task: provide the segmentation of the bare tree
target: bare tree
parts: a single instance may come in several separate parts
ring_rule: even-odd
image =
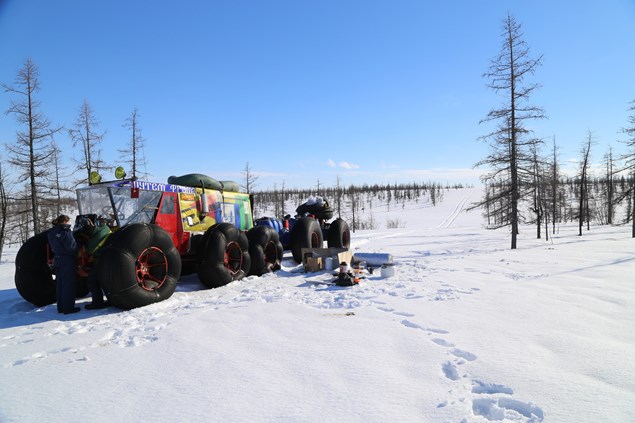
[[[280,208],[279,213],[276,215],[281,217],[285,215],[285,181],[283,178],[282,184],[280,200],[279,206]]]
[[[118,150],[121,155],[122,162],[130,166],[131,178],[134,179],[147,176],[145,171],[146,165],[144,152],[145,140],[141,134],[141,129],[139,125],[139,116],[138,109],[134,108],[129,118],[127,118],[123,126],[127,128],[131,131],[131,138],[127,148]],[[140,171],[142,167],[144,170]]]
[[[579,199],[579,236],[582,236],[583,223],[586,221],[588,226],[590,218],[588,204],[589,199],[588,196],[588,177],[590,156],[590,152],[593,139],[591,130],[588,133],[587,139],[584,144],[582,150],[582,160],[580,166],[580,176]]]
[[[545,218],[544,206],[545,190],[545,176],[544,169],[545,165],[544,160],[539,157],[538,150],[538,144],[531,144],[530,149],[532,158],[531,165],[531,177],[532,203],[533,201],[532,210],[535,216],[536,230],[536,235],[537,239],[541,239],[541,230],[543,218]]]
[[[15,144],[5,144],[9,154],[9,163],[20,170],[19,180],[25,180],[29,187],[27,196],[30,204],[30,211],[34,233],[39,233],[42,229],[39,201],[39,190],[42,183],[49,175],[52,159],[52,149],[51,140],[53,135],[62,130],[62,127],[52,127],[47,118],[43,116],[39,110],[41,105],[35,98],[35,94],[39,91],[39,72],[38,68],[31,59],[27,59],[22,69],[18,71],[14,86],[1,84],[5,91],[18,97],[12,99],[10,108],[5,112],[15,116],[18,123],[25,129],[17,132],[17,139]]]
[[[249,162],[246,162],[245,168],[244,168],[242,173],[244,178],[244,183],[242,186],[246,193],[251,193],[254,188],[255,188],[257,180],[260,179],[258,175],[254,174],[253,170],[251,167]]]
[[[484,75],[489,81],[488,87],[504,96],[504,100],[501,106],[491,110],[482,122],[497,122],[497,129],[479,139],[490,142],[490,153],[488,157],[478,162],[477,166],[489,168],[489,173],[483,177],[485,183],[496,183],[498,191],[476,206],[484,206],[486,201],[494,203],[502,200],[502,207],[494,208],[497,212],[505,211],[504,225],[511,225],[511,248],[516,249],[519,219],[519,210],[518,205],[522,195],[523,162],[531,164],[531,154],[530,147],[540,141],[528,136],[530,132],[525,125],[526,121],[545,118],[544,111],[540,108],[529,104],[529,100],[534,91],[539,88],[539,84],[525,83],[526,78],[534,73],[541,63],[542,55],[536,59],[531,58],[528,46],[524,40],[520,25],[509,13],[503,22],[501,35],[503,39],[500,53],[491,61],[489,69]],[[528,172],[524,175],[526,179],[532,173]],[[527,165],[525,170],[531,166]]]
[[[75,170],[80,171],[85,171],[85,176],[78,181],[78,184],[90,182],[90,176],[93,171],[98,172],[106,168],[101,159],[101,149],[100,145],[104,138],[105,132],[98,132],[99,123],[94,115],[93,109],[88,101],[85,99],[78,112],[73,128],[68,130],[69,135],[73,143],[73,147],[81,146],[81,159],[74,159],[77,165]]]
[[[69,189],[65,187],[62,181],[64,177],[62,173],[63,169],[60,162],[61,151],[53,139],[52,144],[53,151],[52,156],[53,160],[51,194],[52,193],[54,200],[55,215],[58,216],[62,213],[62,193],[70,191]]]
[[[351,201],[352,221],[352,223],[351,228],[353,232],[355,232],[358,226],[358,224],[359,218],[356,219],[356,210],[358,206],[356,196],[356,191],[352,185],[349,189]]]
[[[629,137],[624,143],[627,147],[628,151],[623,158],[626,163],[626,169],[630,175],[630,179],[631,185],[629,189],[630,195],[633,202],[631,207],[629,207],[631,213],[632,229],[632,237],[635,238],[635,99],[630,104],[629,110],[630,114],[628,118],[628,126],[621,130]]]
[[[336,209],[338,218],[341,218],[342,213],[342,195],[341,178],[338,174],[336,178],[335,197]]]
[[[8,195],[5,189],[5,176],[2,170],[2,164],[0,161],[0,214],[1,212],[0,221],[0,259],[2,256],[3,248],[5,243],[6,235],[6,230],[8,218]]]
[[[604,203],[606,215],[606,223],[610,225],[613,224],[613,220],[615,212],[614,209],[615,202],[614,197],[615,196],[614,189],[614,177],[615,173],[614,168],[613,148],[609,146],[609,150],[604,157],[604,162],[606,174],[605,176],[606,180],[606,187],[604,191]]]
[[[554,135],[553,141],[552,156],[552,161],[550,164],[551,168],[550,183],[550,193],[551,197],[550,202],[552,225],[552,233],[555,234],[556,232],[556,222],[558,218],[558,196],[559,174],[559,169],[557,149],[556,140]]]

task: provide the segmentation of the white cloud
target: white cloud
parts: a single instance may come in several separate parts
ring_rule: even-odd
[[[360,166],[356,164],[345,161],[340,161],[342,162],[337,163],[333,160],[329,158],[325,164],[329,167],[336,168],[340,168],[348,170],[358,169]]]
[[[338,166],[344,169],[350,170],[359,168],[359,165],[352,163],[344,161],[338,163]]]

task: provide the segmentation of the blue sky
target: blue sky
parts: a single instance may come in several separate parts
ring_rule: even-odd
[[[40,67],[42,112],[55,124],[71,127],[85,98],[91,103],[102,130],[107,131],[103,146],[105,160],[114,164],[130,136],[123,124],[136,106],[146,144],[145,153],[151,179],[163,182],[168,176],[194,172],[240,181],[246,161],[260,177],[256,188],[324,185],[360,183],[389,183],[414,181],[477,182],[480,171],[471,168],[488,153],[488,146],[477,139],[491,129],[480,122],[491,108],[498,106],[501,99],[488,89],[483,74],[500,48],[501,21],[509,11],[521,24],[534,57],[543,54],[543,63],[532,80],[543,85],[532,102],[544,108],[549,119],[531,124],[536,136],[551,140],[555,135],[563,162],[576,159],[590,129],[596,139],[592,158],[599,162],[610,146],[620,152],[621,128],[627,124],[629,102],[635,99],[635,0],[609,0],[600,2],[536,0],[532,1],[316,0],[96,1],[0,0],[0,81],[11,84],[28,56]],[[0,143],[13,142],[17,128],[13,116],[0,115]],[[69,162],[73,151],[67,134],[55,137]],[[0,91],[0,110],[8,109],[10,96]]]

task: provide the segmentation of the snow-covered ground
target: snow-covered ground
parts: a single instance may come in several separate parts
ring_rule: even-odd
[[[353,237],[354,251],[392,253],[396,263],[396,276],[384,279],[376,272],[355,287],[343,288],[323,284],[331,279],[330,273],[305,274],[288,259],[278,274],[247,278],[215,290],[203,290],[195,276],[183,277],[174,296],[161,303],[125,312],[113,308],[61,316],[53,305],[38,309],[22,300],[13,284],[15,249],[6,252],[0,267],[0,422],[205,422],[596,422],[635,422],[635,242],[628,227],[596,227],[579,238],[576,225],[562,226],[550,242],[535,239],[535,228],[523,226],[518,249],[511,251],[508,230],[483,230],[481,213],[462,210],[479,196],[477,189],[448,190],[439,205],[417,204],[373,210],[378,221],[399,217],[401,229],[356,232]]]

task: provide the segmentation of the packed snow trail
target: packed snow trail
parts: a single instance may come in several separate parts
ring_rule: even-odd
[[[467,203],[472,194],[472,190],[468,190],[466,194],[462,197],[453,210],[450,215],[447,216],[437,227],[441,229],[444,228],[448,228],[452,226],[452,225],[456,220],[460,213],[464,211]]]

